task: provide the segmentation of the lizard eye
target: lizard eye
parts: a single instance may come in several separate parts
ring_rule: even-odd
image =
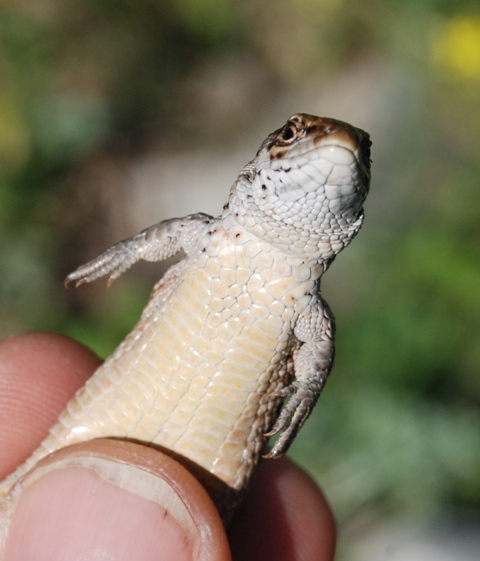
[[[290,142],[296,137],[297,133],[297,128],[294,123],[289,121],[286,124],[280,132],[280,134],[278,140],[283,143],[288,143]]]
[[[282,136],[283,140],[290,140],[294,135],[293,127],[291,126],[287,126],[283,131]]]

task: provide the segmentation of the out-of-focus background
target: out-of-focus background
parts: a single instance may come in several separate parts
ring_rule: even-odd
[[[64,275],[118,241],[161,219],[201,211],[217,215],[239,170],[252,157],[263,138],[297,111],[345,119],[370,132],[373,140],[373,178],[363,231],[327,274],[322,289],[338,320],[338,350],[335,369],[317,408],[293,447],[290,455],[309,470],[326,491],[340,523],[339,561],[471,560],[480,558],[480,208],[480,7],[468,0],[148,0],[18,0],[0,5],[0,335],[36,328],[71,334],[105,357],[133,326],[163,266],[137,266],[107,290],[103,281],[75,290],[62,288]]]

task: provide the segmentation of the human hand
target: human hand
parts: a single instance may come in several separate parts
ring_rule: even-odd
[[[191,560],[228,561],[283,560],[332,561],[335,549],[335,524],[330,510],[318,487],[303,471],[287,459],[263,462],[253,480],[248,494],[228,530],[228,539],[215,507],[199,483],[180,465],[152,448],[137,444],[113,440],[99,440],[68,447],[45,461],[43,470],[23,484],[18,503],[0,503],[0,561],[79,561],[85,559],[109,559],[117,561]],[[7,475],[36,448],[67,402],[101,362],[87,348],[63,336],[41,333],[31,333],[3,339],[0,343],[0,480]]]

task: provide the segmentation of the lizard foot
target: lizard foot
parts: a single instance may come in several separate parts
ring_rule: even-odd
[[[138,260],[138,255],[135,250],[130,248],[126,242],[120,242],[113,246],[95,259],[85,264],[67,276],[65,280],[65,286],[72,282],[75,282],[75,286],[79,286],[97,279],[109,273],[107,284],[109,285],[134,263]]]
[[[281,433],[280,436],[269,453],[263,456],[265,458],[279,458],[285,454],[297,434],[312,411],[324,384],[312,383],[312,380],[297,380],[279,392],[284,397],[291,396],[289,400],[282,410],[277,420],[271,430],[263,436],[268,437]]]

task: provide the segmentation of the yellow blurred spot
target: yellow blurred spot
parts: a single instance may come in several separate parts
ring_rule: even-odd
[[[454,18],[438,27],[432,36],[431,46],[432,57],[435,63],[442,67],[448,73],[448,77],[456,79],[480,79],[480,17],[476,16],[462,16]]]

